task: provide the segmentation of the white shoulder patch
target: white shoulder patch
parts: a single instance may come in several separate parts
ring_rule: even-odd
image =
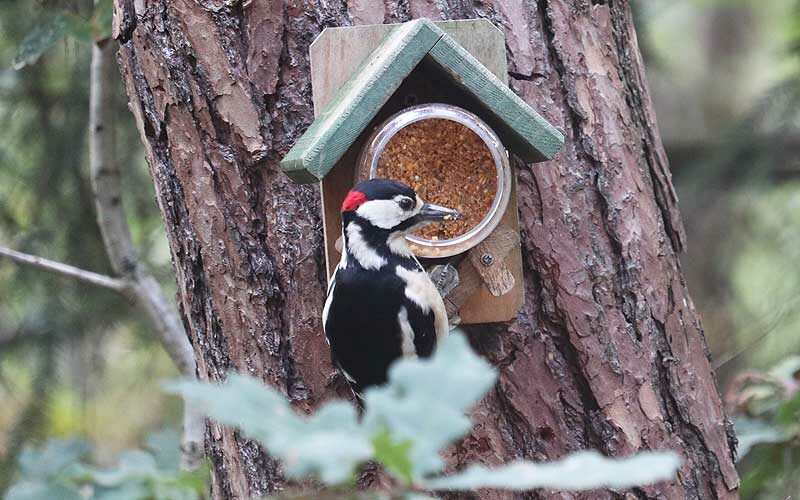
[[[398,314],[398,321],[401,333],[401,349],[404,357],[416,357],[417,355],[414,341],[415,339],[415,333],[408,319],[408,313],[405,307],[402,306]]]
[[[348,253],[365,269],[379,269],[387,264],[387,260],[378,254],[376,250],[369,246],[362,236],[360,227],[357,223],[351,222],[346,227],[347,240],[343,250],[343,254]]]
[[[407,298],[419,306],[424,312],[433,311],[435,323],[435,328],[437,339],[441,338],[449,332],[449,326],[446,311],[443,300],[438,291],[426,272],[421,269],[417,271],[408,270],[401,266],[397,266],[395,271],[398,276],[406,282],[405,294]]]
[[[419,306],[422,310],[426,312],[430,310],[436,302],[441,302],[442,300],[438,292],[428,276],[423,270],[413,271],[409,270],[401,266],[396,266],[396,274],[406,282],[405,293],[406,297]]]

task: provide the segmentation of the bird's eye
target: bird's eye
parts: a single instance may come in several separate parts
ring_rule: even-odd
[[[415,205],[413,201],[408,198],[404,198],[399,201],[400,208],[404,210],[404,211],[408,211],[412,209]]]

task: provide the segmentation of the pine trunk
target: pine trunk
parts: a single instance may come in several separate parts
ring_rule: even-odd
[[[284,392],[300,411],[312,411],[321,401],[336,396],[338,385],[320,327],[325,281],[318,188],[294,184],[279,172],[278,161],[313,119],[307,47],[324,27],[402,21],[418,17],[437,19],[488,18],[505,31],[513,89],[567,135],[566,146],[557,161],[517,167],[527,303],[513,324],[469,327],[472,345],[499,369],[501,381],[474,412],[475,430],[447,454],[453,468],[473,462],[498,463],[521,457],[549,461],[577,449],[592,448],[619,457],[642,449],[673,448],[686,459],[676,481],[622,493],[606,491],[567,495],[547,491],[521,495],[482,491],[467,498],[736,498],[738,479],[733,464],[734,438],[722,407],[698,315],[683,281],[678,257],[686,241],[644,74],[628,3],[620,1],[519,0],[456,2],[405,0],[331,2],[175,0],[116,0],[115,36],[131,106],[140,129],[172,251],[184,324],[193,344],[201,379],[219,380],[232,368],[255,375]],[[274,491],[282,486],[281,469],[258,446],[229,429],[210,424],[206,441],[216,499],[241,499]]]

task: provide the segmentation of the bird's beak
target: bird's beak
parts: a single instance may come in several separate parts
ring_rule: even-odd
[[[456,210],[428,203],[424,203],[417,217],[420,222],[451,220],[456,220],[461,218],[461,213]]]

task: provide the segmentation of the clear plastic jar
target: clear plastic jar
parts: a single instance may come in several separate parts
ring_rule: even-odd
[[[491,153],[496,169],[496,184],[497,188],[493,202],[489,210],[480,222],[465,233],[453,238],[444,240],[427,240],[411,234],[407,237],[415,254],[420,257],[431,258],[440,258],[453,256],[467,251],[485,239],[499,225],[508,205],[512,184],[508,153],[495,133],[476,115],[459,107],[437,103],[413,106],[396,113],[375,129],[362,150],[356,170],[357,180],[371,179],[376,176],[381,155],[388,142],[403,128],[418,121],[430,119],[444,119],[454,121],[467,127],[481,138]]]

